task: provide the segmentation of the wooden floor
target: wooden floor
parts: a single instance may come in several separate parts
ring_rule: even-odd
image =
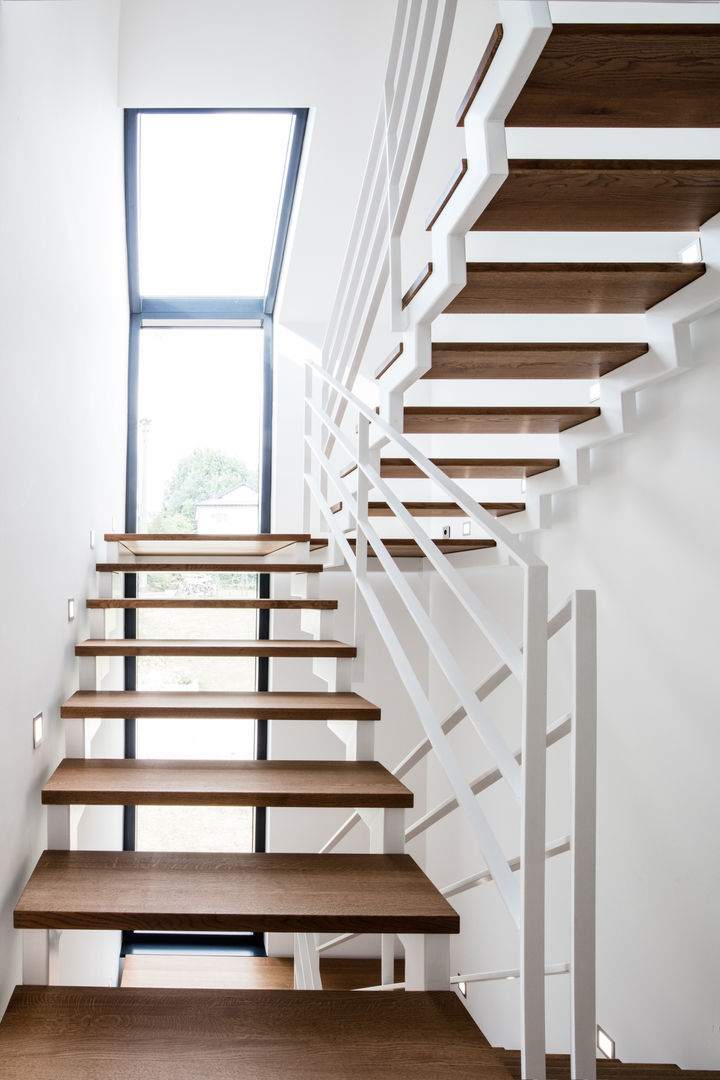
[[[145,988],[149,987],[260,990],[293,990],[294,966],[292,957],[211,956],[190,956],[140,953],[129,955],[125,958],[120,986],[126,988]],[[343,991],[378,985],[381,981],[380,960],[372,958],[336,958],[322,957],[320,963],[323,989]],[[404,962],[398,958],[395,963],[394,981],[399,982],[404,979]]]
[[[510,1075],[453,992],[424,993],[200,990],[39,987],[17,987],[0,1027],[0,1057],[3,1080],[207,1080],[433,1080],[510,1080]]]
[[[684,1070],[673,1064],[657,1064],[627,1063],[615,1060],[600,1059],[597,1063],[597,1080],[720,1080],[720,1071]],[[570,1063],[568,1055],[553,1054],[547,1056],[546,1076],[548,1080],[570,1080]],[[519,1050],[499,1050],[499,1057],[508,1068],[513,1080],[520,1080],[521,1074]]]

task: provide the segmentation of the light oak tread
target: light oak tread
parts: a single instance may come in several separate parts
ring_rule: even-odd
[[[378,762],[257,760],[246,761],[116,759],[64,759],[42,789],[43,804],[248,806],[379,807],[412,807],[413,793]]]
[[[0,1026],[0,1055],[6,1080],[197,1080],[230,1080],[371,1080],[391,1074],[397,1080],[509,1080],[510,1075],[453,992],[413,993],[314,991],[135,989],[71,987],[17,987]]]
[[[600,409],[592,406],[541,407],[521,406],[513,407],[497,406],[493,407],[477,406],[412,406],[404,409],[404,432],[409,433],[439,433],[443,432],[479,434],[491,433],[556,434],[600,415]]]
[[[506,126],[625,127],[714,127],[720,125],[720,27],[716,24],[641,24],[556,24],[534,68],[507,117]]]
[[[411,515],[419,517],[468,517],[467,512],[456,503],[447,501],[403,501],[403,506]],[[526,504],[519,502],[498,502],[482,501],[479,505],[494,516],[499,517],[523,511]],[[369,516],[394,517],[395,514],[388,503],[380,501],[369,501],[368,506]],[[339,512],[342,508],[343,503],[339,503],[333,508],[333,512]]]
[[[473,550],[480,550],[493,548],[497,545],[493,539],[477,538],[447,539],[433,538],[433,542],[440,551],[446,554],[456,553]],[[383,542],[390,555],[395,558],[405,557],[418,558],[425,558],[424,552],[412,538],[385,538]],[[348,542],[354,550],[356,546],[356,538],[348,538]],[[377,557],[375,552],[370,545],[368,551],[369,557]]]
[[[137,598],[114,597],[110,598],[88,598],[85,605],[90,609],[214,609],[226,610],[233,609],[271,610],[335,610],[338,606],[338,600],[314,599],[223,598],[171,597],[154,596]]]
[[[221,691],[119,691],[77,691],[61,707],[61,718],[153,718],[233,718],[327,720],[363,720],[376,721],[380,719],[380,708],[354,693],[279,692],[273,691],[239,692]]]
[[[472,227],[474,231],[500,230],[515,231],[695,231],[720,209],[720,161],[562,160],[510,160],[508,178]]]
[[[51,850],[41,856],[14,910],[15,928],[169,930],[173,931],[371,933],[376,932],[459,933],[459,917],[409,855],[347,855],[343,854],[116,852]]]
[[[130,561],[97,562],[96,567],[97,572],[104,573],[274,573],[318,573],[323,571],[322,564],[309,562],[297,563],[274,561],[215,561],[190,560],[178,558],[174,561],[153,561],[138,559]]]
[[[272,957],[220,955],[185,955],[132,953],[125,956],[120,985],[124,987],[163,987],[252,990],[292,990],[294,986],[294,965],[292,956]],[[378,985],[382,982],[380,959],[372,957],[341,958],[324,956],[320,957],[320,971],[323,990],[351,990]],[[393,982],[404,981],[404,961],[396,958]]]
[[[444,310],[450,314],[493,313],[568,313],[611,314],[643,313],[704,274],[705,266],[701,263],[554,263],[532,262],[520,263],[488,262],[484,263],[467,263],[467,283]]]
[[[559,459],[462,458],[431,458],[431,462],[452,478],[467,479],[486,478],[526,478],[559,467]],[[425,474],[408,458],[381,458],[381,477],[399,479],[426,479]]]
[[[324,657],[351,658],[356,656],[357,651],[355,646],[335,641],[318,640],[310,638],[293,640],[222,640],[170,639],[166,640],[150,639],[90,639],[75,645],[76,656],[176,656],[219,657]]]
[[[122,533],[107,533],[104,538],[109,542],[117,543],[124,553],[142,556],[240,556],[265,557],[293,545],[310,543],[311,548],[323,543],[309,534],[213,534],[179,533],[175,534],[145,533],[132,534]]]
[[[426,380],[482,379],[597,379],[647,352],[648,343],[571,343],[553,342],[531,343],[432,343],[432,367],[421,377]]]

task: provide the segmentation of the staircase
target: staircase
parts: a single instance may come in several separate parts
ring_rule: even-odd
[[[395,344],[375,375],[380,408],[353,393],[364,354],[342,338],[340,303],[324,368],[307,370],[306,517],[320,514],[330,539],[305,533],[234,537],[106,535],[116,556],[98,564],[100,596],[88,599],[97,633],[76,646],[81,686],[62,706],[68,753],[42,789],[48,812],[48,844],[16,904],[14,925],[25,934],[25,973],[0,1026],[0,1058],[8,1080],[226,1076],[276,1078],[525,1078],[594,1077],[594,679],[592,602],[580,593],[549,614],[546,569],[517,536],[539,523],[542,496],[577,479],[578,428],[604,423],[604,401],[568,404],[564,385],[627,377],[618,394],[666,369],[652,365],[672,338],[671,367],[682,362],[683,321],[719,302],[711,261],[557,259],[553,236],[545,237],[547,261],[475,258],[491,233],[699,232],[720,208],[720,167],[714,159],[508,158],[497,131],[515,127],[642,128],[720,125],[720,26],[551,24],[544,3],[507,3],[457,119],[467,130],[468,150],[428,218],[434,257],[404,292],[399,244],[407,210],[399,180],[406,170],[388,154],[389,268]],[[59,933],[72,929],[210,932],[288,932],[294,935],[294,990],[76,988],[56,985]],[[320,852],[225,854],[77,850],[77,807],[89,805],[349,808],[351,816]],[[86,723],[129,718],[293,719],[326,723],[346,748],[347,760],[226,762],[86,759]],[[357,647],[324,635],[337,601],[317,595],[320,574],[345,563],[405,682],[428,736],[391,771],[374,759],[374,735],[381,709],[351,691]],[[99,687],[97,658],[179,656],[306,658],[328,683],[326,692],[143,692]],[[171,610],[242,607],[316,612],[322,637],[250,641],[116,639],[97,631],[107,612],[156,606]],[[518,970],[450,976],[450,941],[462,928],[448,897],[493,880],[519,927],[522,959]],[[500,659],[479,687],[468,686],[395,561],[425,557],[469,613]],[[113,596],[112,576],[147,572],[264,573],[292,579],[294,599],[222,600],[198,598],[158,600]],[[373,563],[386,574],[448,675],[460,705],[440,722],[413,677],[413,668],[369,575]],[[471,550],[515,563],[524,575],[526,614],[520,646],[501,629],[447,556]],[[440,891],[405,851],[405,844],[461,808],[488,865]],[[523,985],[523,1052],[491,1047],[450,987],[460,982],[520,977]],[[573,862],[572,961],[546,969],[543,936],[544,860],[570,851]],[[382,934],[381,983],[361,992],[322,989],[320,954],[335,943],[366,932]],[[545,749],[568,734],[573,744],[573,835],[547,844],[544,821]],[[521,856],[507,860],[479,810],[476,797],[504,779],[518,797],[523,815]],[[543,980],[560,972],[572,975],[573,1056],[544,1055]],[[547,641],[568,624],[573,627],[572,714],[546,727]],[[534,332],[533,316],[644,316],[657,306],[643,335],[599,338],[574,326],[561,341]],[[414,797],[401,779],[433,750],[451,781],[454,794],[406,829],[404,816]],[[521,683],[523,745],[513,753],[487,720],[481,703],[512,675]],[[468,782],[445,738],[467,715],[498,763]],[[627,1065],[613,1061],[596,1065],[599,1077],[718,1077],[669,1065]],[[454,316],[489,316],[498,340],[433,340]],[[333,847],[361,820],[369,829],[368,854],[335,854]],[[510,436],[520,441],[510,456],[469,448],[476,436]],[[455,5],[442,5],[433,64],[442,68]],[[463,451],[426,457],[416,437],[452,439]],[[394,993],[394,936],[405,952],[405,993]],[[392,86],[385,103],[385,121],[396,151],[400,140]],[[492,379],[514,384],[507,403],[482,400]],[[469,536],[436,535],[439,521],[469,522]],[[556,453],[527,453],[533,436],[556,436]],[[411,4],[403,28],[406,44],[423,36]],[[521,403],[541,381],[558,404]],[[515,485],[508,498],[479,490],[477,481]],[[410,497],[396,482],[423,481],[423,491]],[[371,518],[396,525],[395,535],[380,536]],[[394,39],[390,68],[402,49],[403,32]],[[362,340],[361,319],[346,319]],[[338,935],[319,946],[316,934]]]

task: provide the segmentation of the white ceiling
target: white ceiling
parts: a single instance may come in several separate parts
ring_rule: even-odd
[[[263,0],[259,3],[248,0],[122,0],[119,51],[119,101],[123,107],[308,107],[312,109],[278,312],[283,323],[317,343],[321,342],[334,297],[379,104],[395,8],[393,0]]]

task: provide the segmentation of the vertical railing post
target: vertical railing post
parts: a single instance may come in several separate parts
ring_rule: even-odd
[[[596,930],[596,796],[597,656],[596,599],[594,591],[580,590],[573,595],[572,644],[572,710],[571,754],[572,796],[571,850],[571,1077],[575,1080],[596,1080],[596,962],[595,942]]]
[[[356,539],[356,591],[358,587],[358,581],[362,582],[367,574],[368,549],[367,538],[365,530],[369,520],[369,482],[363,467],[369,465],[369,454],[370,422],[363,414],[358,414],[357,449],[357,483],[356,500],[357,504]]]
[[[312,365],[308,362],[305,367],[304,380],[305,397],[304,402],[304,450],[303,519],[303,531],[309,534],[312,530],[312,524],[311,520],[312,504],[310,489],[307,480],[311,474],[313,467],[314,457],[307,440],[312,438],[314,420],[311,405],[313,393],[313,374]]]
[[[530,565],[525,571],[524,647],[522,721],[521,865],[522,881],[520,926],[521,1042],[523,1080],[545,1080],[545,989],[544,985],[545,877],[546,728],[547,724],[547,621],[548,617],[547,568],[543,565]]]

